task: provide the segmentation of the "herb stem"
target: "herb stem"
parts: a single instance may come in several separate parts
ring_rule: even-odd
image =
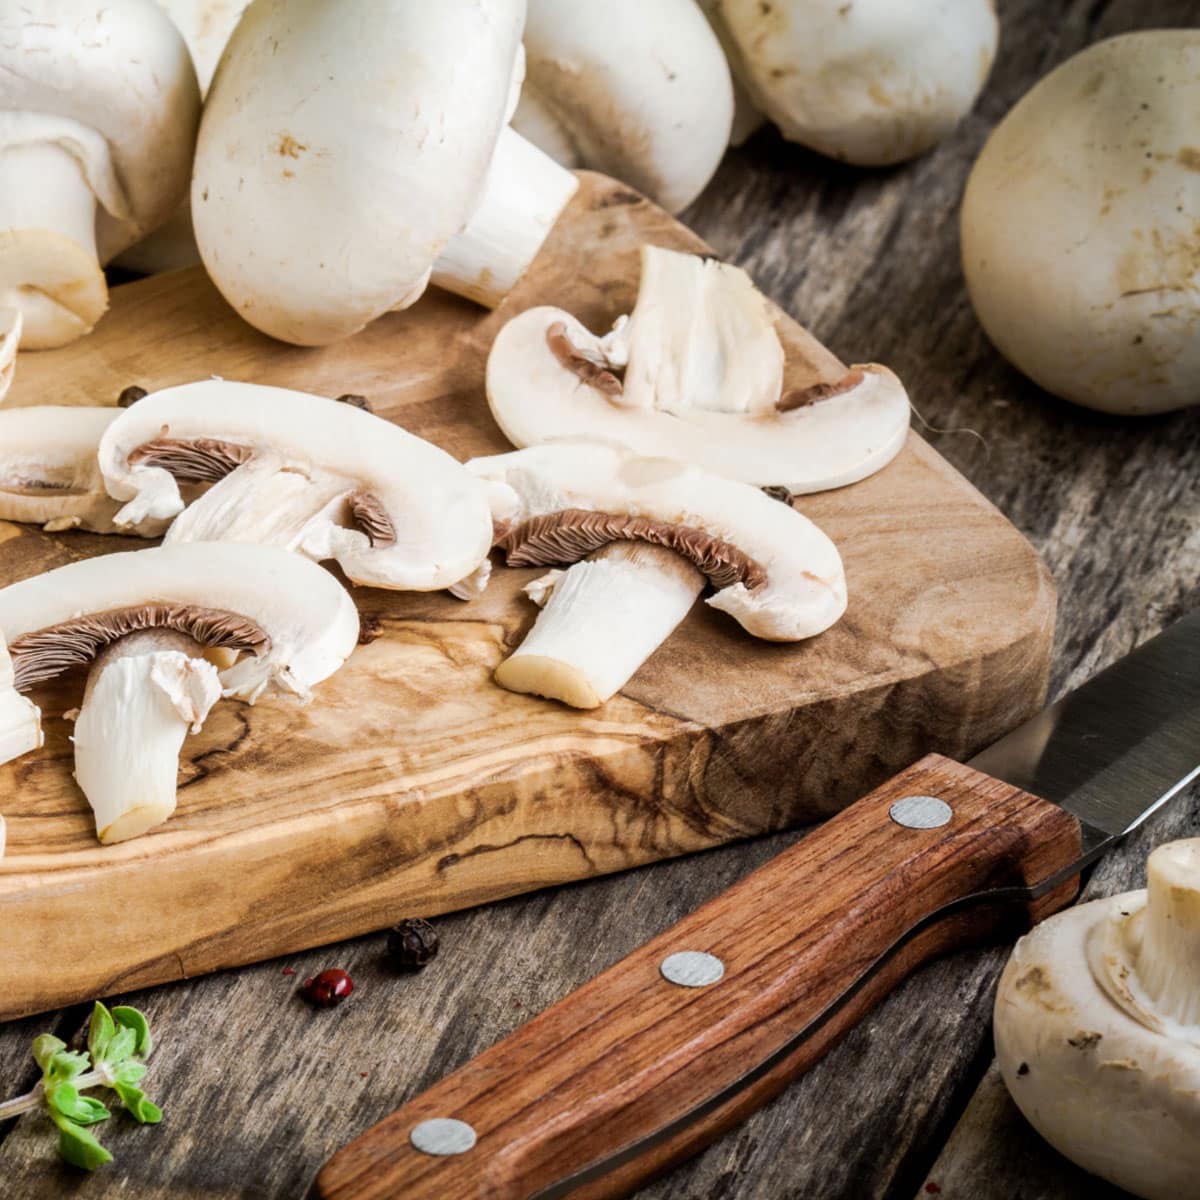
[[[11,1119],[44,1106],[44,1088],[42,1083],[38,1083],[29,1093],[0,1103],[0,1121]],[[111,1074],[102,1068],[82,1073],[71,1081],[77,1089],[82,1090],[87,1088],[106,1085],[111,1082]]]

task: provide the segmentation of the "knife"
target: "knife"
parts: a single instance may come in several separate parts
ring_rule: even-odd
[[[318,1175],[310,1194],[323,1200],[603,1197],[623,1195],[705,1146],[797,1077],[918,964],[946,950],[1018,929],[1070,903],[1077,891],[1079,872],[1200,774],[1200,615],[1199,611],[1181,620],[964,764],[931,754],[802,838],[798,843],[377,1124],[333,1156]]]

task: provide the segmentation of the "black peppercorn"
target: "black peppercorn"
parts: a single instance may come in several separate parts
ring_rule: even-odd
[[[123,389],[118,396],[118,406],[126,408],[143,399],[148,395],[147,390],[137,385],[130,385]]]
[[[405,919],[390,930],[387,939],[388,961],[399,970],[410,972],[419,971],[437,955],[439,948],[439,939],[432,925],[421,919]]]

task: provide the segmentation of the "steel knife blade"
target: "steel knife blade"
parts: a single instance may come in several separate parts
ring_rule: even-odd
[[[333,1157],[316,1178],[311,1194],[324,1200],[372,1200],[389,1196],[523,1198],[618,1196],[694,1153],[787,1085],[906,975],[929,957],[1048,915],[1074,898],[1080,870],[1200,775],[1200,613],[1189,615],[963,765],[931,754],[802,838],[793,846],[376,1125]]]

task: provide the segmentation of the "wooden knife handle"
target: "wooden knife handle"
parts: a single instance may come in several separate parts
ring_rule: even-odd
[[[337,1153],[321,1171],[311,1194],[324,1200],[506,1198],[622,1196],[713,1140],[801,1073],[919,963],[943,951],[1040,917],[1070,901],[1078,884],[1072,879],[1032,905],[962,902],[995,889],[1041,883],[1072,865],[1082,852],[1077,819],[1057,807],[940,756],[929,756],[800,840],[791,848],[395,1112]],[[409,1138],[417,1124],[438,1116],[468,1123],[478,1137],[472,1149],[443,1157],[416,1150]],[[664,958],[682,950],[716,955],[725,969],[719,981],[695,988],[671,983],[660,972]],[[907,828],[890,815],[897,800],[932,796],[950,806],[950,820],[939,828]]]

